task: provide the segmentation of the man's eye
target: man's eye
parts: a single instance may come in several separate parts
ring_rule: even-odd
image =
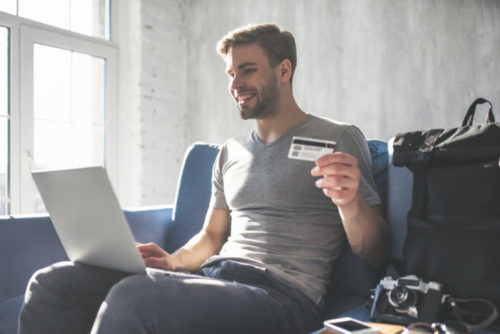
[[[246,74],[250,74],[257,71],[257,69],[253,68],[251,69],[247,69],[243,72]]]

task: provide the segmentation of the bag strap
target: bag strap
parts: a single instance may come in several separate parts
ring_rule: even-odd
[[[496,306],[490,301],[486,299],[478,298],[464,299],[460,299],[454,298],[449,295],[444,295],[442,303],[450,306],[456,318],[463,324],[473,331],[489,327],[492,323],[493,324],[498,317],[498,312]],[[473,317],[478,315],[477,313],[473,313],[467,310],[465,306],[468,303],[481,303],[491,309],[491,312],[486,314],[482,314],[482,316],[489,316],[483,321],[478,323],[474,323],[468,322],[465,318],[469,317]]]
[[[493,112],[493,107],[491,102],[483,98],[477,98],[471,105],[468,110],[462,124],[462,126],[470,126],[472,125],[477,106],[480,104],[488,103],[490,106],[485,123],[493,123],[495,122],[495,118]]]

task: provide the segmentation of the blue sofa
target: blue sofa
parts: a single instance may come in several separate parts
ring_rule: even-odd
[[[210,196],[212,164],[218,152],[218,146],[201,143],[197,143],[190,147],[186,153],[178,185],[175,203],[171,206],[157,207],[149,207],[124,211],[132,231],[138,242],[154,242],[164,247],[167,251],[172,252],[182,245],[201,228]],[[17,333],[17,319],[21,306],[26,285],[33,272],[54,262],[68,259],[47,215],[30,217],[0,217],[0,334]],[[330,318],[346,314],[368,321],[368,312],[364,306],[369,296],[369,292],[385,273],[385,268],[371,268],[356,257],[345,242],[331,276],[331,287],[327,296],[327,309],[324,318]],[[394,258],[400,258],[406,230],[405,226],[406,214],[410,206],[412,177],[406,169],[393,167],[389,162],[391,157],[387,143],[379,141],[368,141],[373,163],[372,170],[384,204],[384,208],[392,233],[392,252]]]

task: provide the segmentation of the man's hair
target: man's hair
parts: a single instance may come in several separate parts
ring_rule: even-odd
[[[268,59],[270,66],[273,68],[286,59],[290,60],[292,67],[292,73],[290,79],[290,83],[292,83],[293,75],[297,64],[296,45],[293,35],[287,31],[283,31],[275,24],[255,24],[241,27],[231,31],[220,40],[217,45],[217,51],[224,59],[232,47],[243,44],[257,43],[264,51]]]

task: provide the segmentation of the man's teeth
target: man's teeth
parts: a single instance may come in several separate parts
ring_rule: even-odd
[[[248,94],[244,95],[239,95],[238,97],[239,101],[245,101],[249,99],[254,95],[252,94]]]

